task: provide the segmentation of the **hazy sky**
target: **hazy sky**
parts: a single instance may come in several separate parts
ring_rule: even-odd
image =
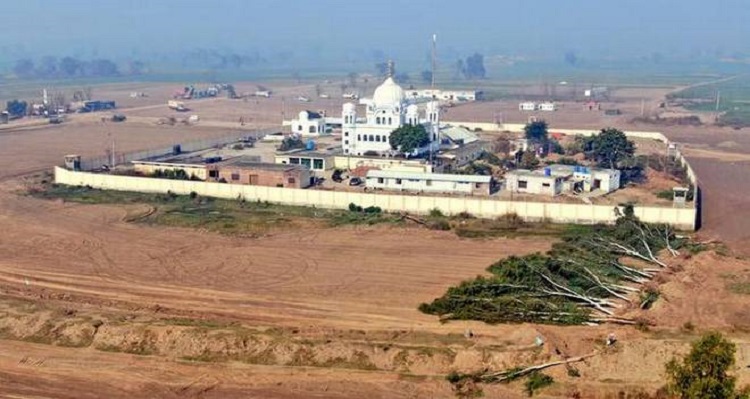
[[[321,54],[340,63],[352,58],[370,56],[377,48],[390,57],[415,60],[426,60],[431,33],[438,33],[440,51],[443,55],[464,54],[479,51],[485,54],[518,54],[561,59],[565,51],[574,50],[583,57],[640,56],[656,52],[679,55],[720,52],[726,54],[750,52],[750,0],[472,0],[452,1],[432,0],[140,0],[22,0],[3,8],[0,50],[6,59],[24,53],[31,56],[75,54],[81,56],[141,56],[200,48],[213,48],[244,52],[258,51],[264,53],[292,52],[298,57],[312,53]]]

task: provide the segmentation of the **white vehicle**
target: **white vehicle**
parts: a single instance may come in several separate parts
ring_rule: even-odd
[[[357,100],[359,98],[358,94],[354,93],[346,93],[341,96],[345,99]]]
[[[304,96],[300,96],[299,98],[298,96],[298,101],[301,102],[311,102],[310,98]]]
[[[285,137],[283,133],[281,132],[277,132],[275,133],[271,133],[267,134],[261,138],[261,141],[266,142],[279,142],[283,141]]]
[[[185,107],[184,103],[180,101],[170,100],[169,100],[167,104],[169,108],[179,112],[184,112],[188,111],[188,107]]]
[[[271,91],[265,90],[258,90],[260,91],[256,91],[254,94],[255,97],[259,97],[270,98],[271,96]]]
[[[329,99],[330,97],[330,95],[326,94],[321,94],[318,96],[322,99]]]

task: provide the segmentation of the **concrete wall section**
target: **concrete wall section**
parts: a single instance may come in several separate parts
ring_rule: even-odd
[[[418,214],[426,214],[435,207],[449,214],[465,212],[481,217],[492,218],[513,213],[529,221],[547,220],[552,222],[589,224],[598,223],[613,223],[616,219],[615,207],[600,205],[502,201],[491,199],[384,194],[338,191],[328,191],[237,185],[207,182],[171,180],[69,171],[63,168],[55,167],[55,183],[77,186],[90,186],[94,188],[127,191],[159,193],[171,192],[184,195],[195,192],[201,195],[229,199],[238,199],[268,201],[273,203],[336,209],[346,209],[351,202],[363,206],[378,206],[387,211],[395,212],[402,211]],[[641,207],[636,206],[635,215],[646,222],[671,224],[681,229],[695,230],[696,208]]]

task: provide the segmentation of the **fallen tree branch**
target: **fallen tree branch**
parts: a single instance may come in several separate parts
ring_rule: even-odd
[[[481,380],[486,383],[494,383],[512,380],[527,375],[536,371],[540,371],[552,367],[560,365],[566,365],[583,361],[599,354],[599,352],[595,352],[590,354],[582,356],[570,358],[564,360],[547,363],[539,365],[531,366],[521,370],[511,370],[487,374],[480,376]]]

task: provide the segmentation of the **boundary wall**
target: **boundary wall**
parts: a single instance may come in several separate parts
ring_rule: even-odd
[[[407,212],[415,214],[427,214],[436,207],[448,215],[466,212],[479,217],[492,218],[514,213],[528,221],[548,221],[556,223],[594,224],[599,223],[611,224],[615,222],[618,211],[616,206],[516,201],[503,201],[490,198],[464,197],[451,197],[331,191],[240,185],[208,182],[173,180],[70,171],[60,167],[55,167],[55,183],[76,186],[88,186],[99,189],[157,193],[172,193],[184,195],[194,192],[200,195],[228,199],[243,199],[249,201],[266,201],[278,204],[317,207],[331,209],[348,209],[350,202],[362,206],[377,206],[388,212]],[[694,230],[696,226],[696,207],[669,207],[635,206],[635,215],[645,222],[669,224],[684,230]]]

